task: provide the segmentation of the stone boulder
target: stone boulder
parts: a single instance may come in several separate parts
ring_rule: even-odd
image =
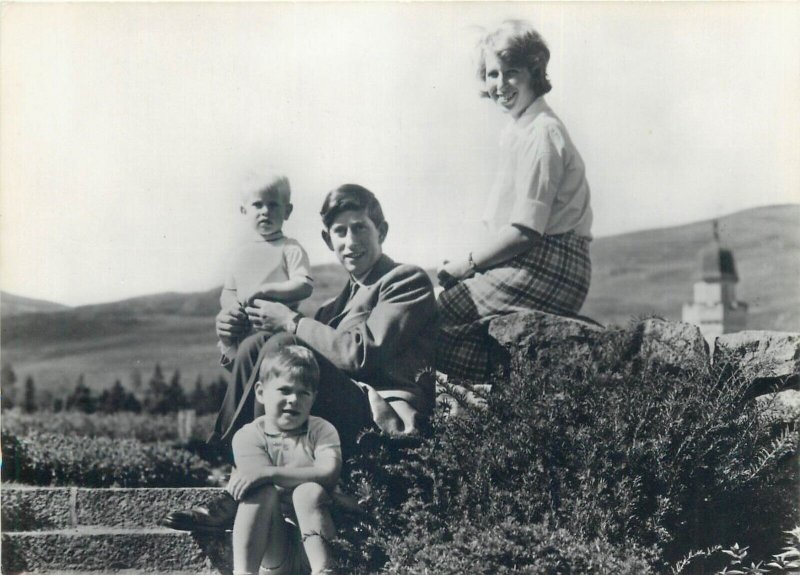
[[[680,370],[687,367],[700,366],[708,366],[710,362],[709,348],[699,328],[693,324],[669,321],[655,318],[651,318],[642,321],[633,329],[641,336],[637,354],[643,361],[655,362],[668,368]]]
[[[800,333],[795,333],[751,330],[717,336],[715,343],[713,358],[714,363],[725,367],[732,372],[740,372],[753,381],[750,394],[754,396],[785,389],[800,389]]]
[[[510,314],[490,321],[489,334],[496,342],[492,354],[492,362],[496,369],[506,373],[520,362],[529,361],[536,358],[543,359],[551,350],[567,348],[575,359],[591,356],[592,350],[604,336],[605,331],[599,324],[581,319],[570,318],[537,311]]]
[[[794,424],[800,420],[800,391],[790,389],[774,394],[767,394],[756,397],[755,400],[777,421],[788,424]]]
[[[588,362],[593,365],[602,360],[609,366],[609,359],[612,363],[638,361],[644,366],[656,366],[674,371],[694,370],[699,366],[709,367],[710,359],[708,346],[699,329],[691,324],[654,319],[644,320],[626,329],[606,329],[591,320],[564,317],[542,312],[533,311],[508,315],[493,320],[489,327],[489,335],[497,342],[493,354],[494,364],[501,367],[506,374],[524,362],[536,359],[546,362],[549,355],[557,350],[562,359],[565,348],[573,362]],[[617,355],[610,359],[608,350],[617,350]]]

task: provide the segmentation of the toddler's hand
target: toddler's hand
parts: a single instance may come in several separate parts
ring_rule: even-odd
[[[222,309],[216,317],[216,332],[220,340],[229,345],[238,340],[246,332],[248,320],[246,313],[241,308],[234,308],[230,309]]]
[[[258,299],[254,301],[253,305],[246,308],[248,318],[255,329],[272,333],[276,333],[282,331],[288,331],[289,322],[298,314],[285,305],[277,302],[271,302]]]

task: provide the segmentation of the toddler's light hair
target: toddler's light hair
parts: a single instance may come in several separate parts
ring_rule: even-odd
[[[244,200],[248,194],[256,190],[276,190],[288,204],[291,200],[291,187],[288,177],[284,173],[269,166],[259,169],[252,169],[246,172],[240,187],[240,199]]]
[[[259,381],[264,384],[277,377],[282,377],[296,381],[301,381],[313,391],[317,392],[320,376],[319,365],[312,351],[305,347],[298,345],[289,345],[278,350],[275,354],[263,359],[259,371]]]

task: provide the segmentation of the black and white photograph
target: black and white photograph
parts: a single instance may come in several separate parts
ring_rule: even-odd
[[[800,2],[425,2],[10,2],[0,4],[0,156],[1,570],[7,575],[800,575]]]

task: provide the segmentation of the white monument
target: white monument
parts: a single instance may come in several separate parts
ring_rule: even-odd
[[[738,281],[733,252],[721,245],[719,240],[718,221],[713,221],[713,240],[702,249],[699,255],[700,271],[699,279],[694,285],[692,302],[683,305],[682,321],[697,325],[710,346],[713,346],[715,338],[721,334],[744,330],[746,326],[747,304],[736,300],[735,285]]]

